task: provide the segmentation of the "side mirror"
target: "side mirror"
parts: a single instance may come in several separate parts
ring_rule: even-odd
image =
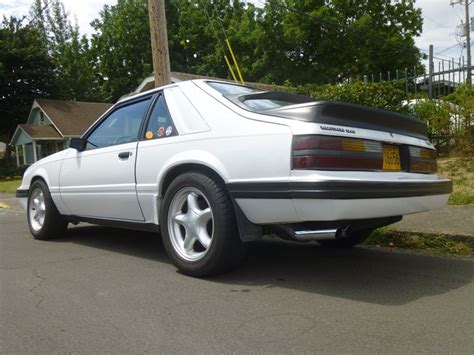
[[[87,143],[88,142],[84,139],[80,138],[72,138],[70,141],[69,147],[75,149],[80,152],[85,150]]]

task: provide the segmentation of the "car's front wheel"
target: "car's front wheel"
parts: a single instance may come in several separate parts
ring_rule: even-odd
[[[57,209],[52,199],[48,188],[45,182],[41,180],[36,180],[30,187],[28,195],[27,216],[30,231],[35,239],[44,240],[52,239],[63,233],[66,229],[68,224],[60,214]]]
[[[238,265],[244,255],[244,246],[239,237],[237,225],[231,199],[224,187],[215,179],[199,172],[190,172],[179,176],[172,182],[166,191],[163,201],[160,216],[161,233],[163,238],[163,243],[170,258],[180,271],[190,276],[209,276],[225,272]]]

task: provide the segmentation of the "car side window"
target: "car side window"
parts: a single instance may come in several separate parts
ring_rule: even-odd
[[[147,99],[119,108],[111,113],[92,133],[88,138],[87,149],[93,149],[133,142],[137,140],[142,120],[150,102],[151,98],[147,98]]]
[[[145,140],[158,139],[178,135],[174,126],[167,106],[163,95],[161,93],[156,101],[152,110],[150,116],[145,133]]]

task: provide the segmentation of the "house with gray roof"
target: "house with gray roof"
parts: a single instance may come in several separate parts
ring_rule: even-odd
[[[34,100],[27,120],[25,124],[18,125],[12,138],[9,144],[14,148],[16,154],[17,166],[29,165],[44,157],[69,147],[70,138],[79,137],[104,113],[113,105],[109,104],[88,102],[64,101],[41,99]]]

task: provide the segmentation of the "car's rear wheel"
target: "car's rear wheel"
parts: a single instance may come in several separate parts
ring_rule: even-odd
[[[48,188],[45,182],[41,180],[36,180],[30,187],[28,196],[27,213],[27,218],[30,231],[35,239],[42,240],[52,239],[62,234],[66,230],[68,222],[60,215],[52,199]]]
[[[179,176],[172,182],[166,191],[163,201],[160,216],[161,233],[163,238],[163,243],[169,256],[181,272],[193,276],[209,276],[225,272],[238,265],[244,255],[244,246],[239,237],[237,225],[231,199],[224,187],[217,181],[211,177],[198,172],[190,172]]]
[[[332,248],[350,248],[356,245],[361,243],[368,238],[372,231],[373,230],[363,230],[351,232],[346,236],[342,238],[327,240],[318,241],[323,247]]]

